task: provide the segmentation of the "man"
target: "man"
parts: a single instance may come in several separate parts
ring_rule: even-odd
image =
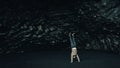
[[[73,32],[74,33],[69,33],[70,40],[71,46],[71,63],[73,63],[73,59],[77,58],[78,62],[80,62],[80,59],[77,53],[77,51],[75,39],[74,37],[75,33]]]

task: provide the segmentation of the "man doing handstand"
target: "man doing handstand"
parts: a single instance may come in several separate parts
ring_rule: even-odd
[[[75,33],[73,32],[74,33],[69,33],[70,40],[71,46],[71,63],[73,63],[73,59],[77,58],[78,62],[80,62],[80,59],[77,53],[77,51],[75,39],[74,37]]]

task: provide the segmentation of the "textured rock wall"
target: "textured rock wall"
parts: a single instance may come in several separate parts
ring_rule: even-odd
[[[92,1],[88,0],[84,0],[82,1],[75,1],[65,2],[63,1],[57,6],[56,2],[48,5],[47,6],[48,2],[37,3],[37,1],[32,3],[33,2],[28,3],[24,1],[19,3],[19,1],[14,1],[16,2],[10,1],[11,2],[6,1],[6,2],[3,1],[1,2],[0,15],[0,54],[19,53],[22,53],[27,50],[32,50],[39,49],[37,50],[46,49],[68,49],[70,48],[70,44],[68,34],[71,31],[75,31],[77,32],[76,37],[77,44],[78,49],[85,49],[104,50],[108,51],[119,52],[120,50],[120,30],[119,32],[120,26],[120,22],[119,24],[120,19],[120,15],[119,11],[120,9],[119,5],[119,1],[115,0],[116,1],[110,0]]]

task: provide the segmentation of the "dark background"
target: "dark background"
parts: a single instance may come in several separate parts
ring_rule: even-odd
[[[70,44],[69,40],[68,33],[72,31],[76,31],[76,38],[77,46],[78,50],[97,50],[110,52],[119,53],[120,51],[120,1],[118,0],[0,0],[0,54],[6,54],[30,52],[36,51],[47,50],[69,50],[70,48]]]

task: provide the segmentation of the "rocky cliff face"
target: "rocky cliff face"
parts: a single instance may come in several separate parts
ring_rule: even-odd
[[[78,49],[85,49],[104,50],[108,51],[119,52],[120,50],[120,30],[119,32],[120,26],[120,11],[119,13],[120,8],[119,1],[117,0],[107,0],[95,1],[85,0],[83,1],[72,1],[68,2],[60,1],[60,4],[56,2],[52,1],[51,3],[45,2],[43,4],[42,0],[41,2],[33,1],[29,3],[27,2],[23,3],[23,1],[17,2],[16,0],[15,2],[11,1],[10,2],[6,1],[7,2],[3,1],[0,2],[2,7],[0,7],[0,54],[17,53],[22,53],[27,50],[37,49],[41,50],[42,49],[68,49],[70,48],[70,44],[69,40],[68,33],[72,31],[76,31],[77,32],[76,36],[76,40]]]

